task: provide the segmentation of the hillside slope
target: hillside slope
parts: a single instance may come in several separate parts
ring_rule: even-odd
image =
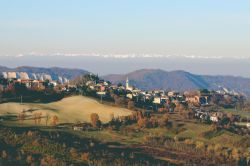
[[[100,103],[93,99],[87,97],[81,96],[72,96],[74,97],[69,97],[57,102],[53,102],[48,104],[26,103],[20,105],[20,103],[6,103],[0,104],[0,115],[18,115],[23,110],[30,110],[28,109],[36,110],[32,112],[34,113],[27,112],[26,115],[31,115],[36,112],[42,112],[43,116],[49,114],[50,116],[57,115],[59,119],[59,123],[74,123],[78,121],[83,122],[83,121],[90,122],[90,113],[97,113],[103,122],[108,122],[110,119],[112,113],[115,117],[120,116],[130,115],[132,112],[128,109],[110,106],[105,105]],[[25,120],[24,123],[26,124],[33,125],[35,121],[31,120]],[[45,119],[44,118],[40,124],[45,125]],[[12,123],[20,123],[17,121],[12,121]]]

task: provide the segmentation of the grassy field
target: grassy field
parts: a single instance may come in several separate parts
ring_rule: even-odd
[[[188,161],[190,157],[194,158],[195,156],[198,163],[198,159],[204,155],[202,150],[197,152],[194,150],[197,143],[203,143],[207,146],[212,147],[219,145],[223,146],[223,153],[227,151],[236,148],[240,150],[244,155],[250,157],[249,141],[247,136],[239,135],[226,130],[211,131],[211,125],[201,123],[193,119],[184,119],[177,113],[169,115],[169,122],[171,122],[171,127],[141,128],[136,124],[122,126],[117,130],[113,130],[109,128],[104,128],[100,130],[88,131],[75,131],[69,128],[58,128],[53,126],[35,126],[33,120],[25,120],[21,126],[19,121],[5,121],[3,125],[16,130],[26,132],[30,130],[38,131],[41,133],[55,133],[54,135],[61,136],[59,140],[65,143],[65,138],[71,140],[66,142],[72,143],[75,138],[75,143],[83,142],[85,140],[93,140],[103,145],[113,153],[117,150],[119,152],[129,148],[136,154],[140,151],[145,155],[158,159],[176,164],[180,163],[184,164]],[[131,113],[131,111],[125,109],[103,105],[92,99],[76,96],[74,97],[70,97],[58,102],[47,104],[25,104],[21,105],[17,103],[10,103],[0,104],[0,113],[6,115],[11,115],[19,113],[20,109],[39,109],[35,111],[58,115],[61,123],[68,122],[73,122],[77,120],[85,121],[89,121],[90,117],[89,118],[90,113],[95,112],[99,114],[100,118],[104,121],[109,120],[111,112],[116,116],[126,115]],[[194,146],[184,144],[184,140],[190,140]],[[157,141],[148,142],[149,138],[156,138]],[[79,151],[83,151],[85,146],[79,147]],[[165,142],[165,138],[172,140],[171,142]],[[28,150],[33,150],[33,146],[30,145]],[[68,157],[70,154],[64,154],[64,157]],[[90,145],[87,141],[86,145]],[[96,159],[100,159],[99,155]],[[46,124],[42,122],[42,125]],[[106,159],[106,153],[104,157]],[[136,162],[138,160],[134,158]],[[97,151],[102,152],[102,150]],[[49,151],[50,149],[45,150]]]
[[[124,116],[128,115],[132,113],[130,110],[123,108],[109,106],[101,104],[97,101],[83,96],[72,96],[74,97],[69,97],[59,101],[46,104],[34,103],[26,103],[22,104],[18,103],[6,103],[0,104],[0,116],[11,115],[15,116],[19,114],[23,109],[24,111],[31,110],[35,110],[31,112],[26,112],[27,116],[32,116],[36,112],[40,112],[44,117],[47,113],[50,116],[57,115],[59,119],[59,123],[73,123],[79,121],[84,122],[82,121],[89,122],[90,120],[90,113],[98,113],[99,117],[100,117],[101,121],[106,122],[110,120],[111,114],[114,114],[115,117],[120,116]],[[33,119],[23,121],[25,125],[30,125],[34,124]],[[44,125],[46,120],[43,118],[41,124]],[[15,121],[14,121],[8,123],[18,123],[20,122]]]
[[[163,156],[164,160],[171,161],[176,158],[177,155],[178,160],[184,158],[182,149],[184,146],[184,151],[186,155],[185,148],[189,147],[184,145],[184,140],[190,140],[194,145],[201,142],[208,146],[213,147],[219,145],[223,146],[224,151],[236,148],[240,149],[243,154],[249,157],[250,152],[249,143],[249,137],[236,134],[224,129],[222,130],[211,130],[211,125],[205,124],[193,119],[186,119],[177,113],[169,114],[169,120],[170,126],[151,128],[140,128],[136,123],[134,124],[121,126],[118,130],[113,130],[109,128],[103,128],[102,130],[88,131],[75,131],[69,128],[59,128],[51,126],[45,126],[45,120],[43,119],[40,126],[34,124],[32,116],[35,112],[40,112],[44,115],[49,114],[50,116],[57,115],[59,118],[59,123],[73,123],[77,121],[86,122],[90,122],[90,113],[98,113],[100,118],[104,122],[109,121],[112,113],[115,116],[122,116],[131,114],[132,112],[128,109],[101,104],[94,99],[81,96],[72,96],[64,99],[60,101],[46,104],[36,103],[26,103],[22,104],[18,103],[8,103],[0,104],[0,120],[2,116],[16,116],[23,110],[35,110],[26,112],[28,118],[22,123],[16,120],[4,120],[3,125],[13,128],[25,129],[26,128],[37,130],[48,133],[59,133],[69,136],[70,138],[76,138],[82,140],[91,139],[89,140],[94,140],[106,145],[107,148],[114,148],[123,149],[130,148],[136,150],[140,149],[144,152],[147,148],[151,148],[151,151],[146,153],[156,158]],[[174,140],[173,145],[158,144],[158,142],[154,142],[148,143],[149,137],[154,138],[158,138]],[[191,151],[189,155],[193,155],[193,151]],[[186,161],[186,158],[180,161]],[[155,114],[156,117],[161,115]],[[160,154],[155,154],[156,152]]]
[[[248,111],[241,110],[229,109],[222,109],[223,112],[227,113],[231,113],[237,115],[239,115],[243,117],[247,117],[250,118],[250,112]]]

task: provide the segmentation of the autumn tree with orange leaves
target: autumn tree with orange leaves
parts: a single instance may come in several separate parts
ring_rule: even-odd
[[[90,116],[91,120],[91,123],[93,127],[100,127],[101,125],[101,121],[99,119],[99,115],[96,113],[92,113]]]
[[[58,123],[59,119],[55,114],[53,117],[52,115],[52,125],[56,125]]]

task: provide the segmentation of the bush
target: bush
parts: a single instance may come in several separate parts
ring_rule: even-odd
[[[71,148],[69,152],[70,152],[70,154],[73,158],[77,158],[78,154],[77,150],[75,148]]]
[[[196,148],[199,149],[203,150],[205,147],[205,146],[204,142],[198,141],[194,144],[196,144]]]
[[[84,161],[89,161],[89,153],[87,152],[83,152],[81,155],[81,159]]]
[[[158,123],[160,127],[166,127],[168,125],[169,119],[168,115],[166,114],[164,115],[159,119],[158,118]]]
[[[194,141],[191,139],[186,139],[184,142],[185,144],[190,145],[194,144]]]

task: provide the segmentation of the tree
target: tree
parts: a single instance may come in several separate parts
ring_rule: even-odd
[[[0,95],[3,91],[4,90],[2,85],[0,83]]]
[[[171,111],[174,111],[176,107],[176,104],[171,102],[170,105]]]
[[[194,143],[195,142],[191,139],[185,139],[184,143],[187,145],[193,145]]]
[[[145,117],[143,118],[139,118],[137,122],[138,126],[142,128],[145,128],[149,126],[149,120]]]
[[[73,158],[77,158],[78,154],[77,150],[75,148],[71,148],[70,151],[70,153]]]
[[[166,127],[168,123],[169,119],[169,116],[166,114],[162,116],[158,121],[160,127]]]
[[[132,109],[130,110],[134,109],[134,105],[135,107],[134,102],[135,101],[129,100],[128,105],[128,109]]]
[[[114,113],[111,113],[110,116],[110,121],[114,120]]]
[[[33,116],[34,122],[36,124],[40,124],[41,123],[42,113],[41,112],[37,112],[39,113],[35,113]]]
[[[243,107],[244,111],[250,111],[250,101],[246,101],[244,104],[244,109]]]
[[[52,118],[52,125],[56,125],[58,123],[59,119],[55,114]]]
[[[210,95],[210,91],[207,89],[200,89],[200,94],[204,96],[205,95]]]
[[[47,165],[51,166],[58,165],[62,166],[66,166],[66,165],[65,161],[57,159],[54,158],[54,156],[46,155],[41,159],[41,161],[40,166],[49,166]]]
[[[6,151],[4,149],[2,152],[2,156],[1,157],[5,159],[9,156],[8,155]]]
[[[83,152],[81,155],[81,159],[84,161],[89,161],[89,153],[87,152]]]
[[[22,122],[24,121],[26,116],[25,112],[22,112],[18,114],[18,119],[21,123]]]
[[[188,120],[189,119],[193,119],[195,117],[195,113],[190,109],[189,111],[188,109],[187,115]]]
[[[50,116],[47,112],[45,116],[45,120],[46,126],[47,126]]]
[[[232,153],[231,153],[233,158],[235,159],[239,159],[240,155],[240,153],[239,149],[235,148],[232,149]]]
[[[205,146],[204,142],[198,141],[196,143],[196,148],[199,149],[203,150],[205,147]]]
[[[125,99],[122,97],[117,96],[119,95],[114,95],[114,97],[115,105],[120,106],[125,104]]]
[[[223,147],[219,144],[215,144],[214,146],[214,150],[215,152],[220,153],[223,149]]]
[[[118,83],[117,86],[120,87],[122,86],[122,83]]]
[[[137,119],[142,119],[144,117],[142,111],[138,111],[134,113],[134,115],[136,118]]]
[[[37,115],[37,123],[40,124],[41,123],[42,113],[40,111]]]
[[[158,119],[155,117],[151,117],[149,120],[150,127],[155,128],[153,127],[158,127]]]
[[[214,145],[210,144],[212,145],[208,145],[206,149],[206,150],[208,154],[214,154]]]
[[[92,113],[90,116],[92,126],[95,127],[100,127],[101,125],[101,121],[99,119],[99,115],[96,113]]]
[[[186,107],[182,104],[181,105],[180,103],[176,105],[175,110],[175,111],[179,113],[179,115],[181,115],[184,119],[188,117],[187,112],[187,111]]]
[[[243,110],[244,108],[245,102],[245,98],[242,94],[241,96],[237,97],[237,102],[235,104],[236,109],[237,107],[237,110]]]
[[[210,127],[210,130],[213,131],[218,131],[218,127],[217,124],[213,123]]]
[[[34,161],[34,157],[33,159],[32,155],[28,155],[26,159],[26,161],[28,164],[32,164]]]

